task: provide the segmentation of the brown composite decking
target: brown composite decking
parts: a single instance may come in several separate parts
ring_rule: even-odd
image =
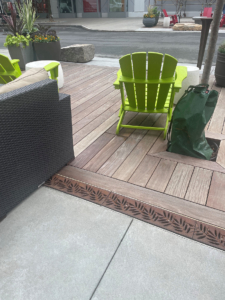
[[[83,64],[62,63],[66,83],[60,91],[71,95],[71,101],[74,149],[76,159],[56,174],[47,184],[53,187],[123,212],[160,226],[165,226],[169,229],[203,242],[225,249],[225,196],[225,89],[216,87],[212,77],[210,84],[210,88],[216,89],[219,93],[218,103],[213,116],[207,127],[206,136],[221,140],[217,162],[206,161],[172,153],[166,152],[167,142],[162,139],[162,132],[154,131],[138,130],[123,128],[118,136],[115,134],[121,100],[119,91],[114,89],[113,85],[118,69],[114,68],[82,65]],[[150,126],[154,124],[159,127],[164,125],[166,116],[158,114],[152,115],[130,112],[124,117],[124,122],[137,125]]]

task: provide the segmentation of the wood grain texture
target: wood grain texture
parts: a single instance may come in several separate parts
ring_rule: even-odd
[[[208,207],[211,207],[215,209],[225,211],[225,174],[223,174],[218,172],[214,172],[213,175],[208,197],[207,204]]]
[[[148,188],[157,191],[161,192],[165,192],[165,190],[177,164],[176,162],[168,160],[162,159],[157,167],[154,172],[146,186]],[[151,157],[153,156],[148,156]]]
[[[217,103],[217,107],[219,107],[223,109],[225,109],[225,88],[222,88],[222,89],[219,95]]]
[[[75,102],[71,103],[72,115],[73,120],[75,118],[73,117],[79,114],[84,110],[85,110],[91,106],[92,105],[99,101],[110,93],[112,92],[112,88],[111,90],[107,85],[104,90],[95,96],[88,98],[85,99],[85,97]]]
[[[137,113],[135,112],[126,112],[125,115],[123,122],[125,124],[130,124],[130,121],[137,116]],[[117,126],[118,123],[115,123],[112,127],[107,130],[107,132],[112,134],[116,134],[116,130]],[[123,136],[123,131],[128,128],[124,128],[121,130],[120,131],[119,135],[122,136]],[[127,134],[126,137],[128,137]]]
[[[165,193],[170,195],[182,198],[184,198],[185,195],[194,169],[194,167],[180,163],[178,163],[175,169],[167,187],[165,191]]]
[[[199,159],[191,157],[178,154],[174,153],[166,152],[159,152],[161,153],[156,153],[151,155],[161,158],[172,160],[174,161],[183,163],[197,167],[198,167],[211,170],[214,171],[224,172],[225,174],[225,169],[218,164],[218,163],[201,159]]]
[[[161,131],[157,131],[152,130],[148,131],[147,132],[147,133],[134,149],[113,175],[113,177],[121,180],[128,181],[131,177],[136,169],[157,139],[161,133]],[[159,119],[157,115],[150,115],[146,121],[147,126],[150,126],[161,127],[165,126],[166,116],[167,115],[161,115]],[[145,122],[143,122],[143,126],[145,126]]]
[[[120,146],[124,143],[125,139],[124,137],[117,136],[113,137],[113,135],[109,134],[114,138],[110,141],[110,142],[95,155],[84,167],[84,169],[94,172],[97,172],[101,167],[110,157]]]
[[[74,145],[81,141],[83,139],[94,130],[96,130],[98,126],[107,121],[114,113],[119,111],[119,102],[117,102],[111,107],[107,110],[101,115],[92,121],[80,130],[73,135],[73,143]],[[118,122],[118,114],[116,119],[116,116],[114,120],[114,124],[117,120]],[[113,124],[112,122],[110,126]]]
[[[216,133],[222,133],[223,131],[225,116],[225,109],[218,106],[215,109],[212,119],[209,126],[208,131]]]
[[[144,131],[143,131],[138,134],[132,134],[114,153],[102,166],[98,171],[98,173],[103,174],[107,176],[112,176],[119,167],[134,148],[140,141],[143,137],[145,133]]]
[[[215,225],[220,227],[225,228],[225,212],[217,210],[175,197],[151,190],[129,183],[112,178],[107,177],[102,175],[74,167],[70,166],[66,166],[58,173],[64,176],[78,180],[98,187],[104,189],[112,191],[115,193],[154,205],[154,206],[164,208],[168,210],[179,214],[184,215],[197,220]]]
[[[220,145],[217,157],[216,162],[224,168],[225,168],[225,140],[222,140],[220,143]]]
[[[108,176],[112,176],[120,166],[126,159],[135,147],[142,139],[147,132],[146,130],[142,130],[136,129],[121,146],[110,158],[98,171],[98,173]],[[152,114],[147,117],[141,124],[144,126],[151,126],[156,121],[157,117],[158,116]],[[128,179],[127,180],[129,179],[132,174],[133,173],[131,173]]]
[[[205,134],[206,138],[221,140],[225,140],[225,132],[221,134],[219,133],[215,133],[207,131],[205,131]]]
[[[90,105],[90,107],[83,111],[72,119],[73,127],[73,134],[77,132],[82,128],[95,119],[99,116],[103,114],[103,113],[117,102],[118,102],[118,98],[117,94],[114,90],[113,92],[106,96],[102,99],[93,105]]]
[[[146,155],[132,176],[129,180],[129,182],[137,185],[145,187],[148,181],[158,164],[160,160],[159,158],[154,157]]]
[[[97,139],[88,147],[79,155],[78,155],[72,163],[69,164],[75,166],[77,167],[82,168],[89,162],[87,161],[89,161],[112,139],[113,139],[113,135],[106,133],[104,133]]]
[[[149,150],[152,145],[153,145],[160,133],[161,132],[153,131],[149,131],[138,144],[134,149],[128,156],[126,159],[117,170],[113,175],[113,177],[121,180],[128,181],[145,156]]]
[[[116,112],[104,122],[94,130],[92,131],[84,138],[78,143],[74,146],[74,150],[75,156],[80,154],[83,151],[91,144],[111,126],[118,118],[118,112]]]
[[[188,189],[186,194],[185,199],[203,205],[207,204],[206,203],[207,198],[210,185],[213,172],[212,171],[196,167],[192,176]]]
[[[166,151],[168,142],[166,138],[164,141],[163,135],[164,137],[164,133],[162,132],[154,144],[150,149],[148,153],[148,154],[152,154],[161,152]]]

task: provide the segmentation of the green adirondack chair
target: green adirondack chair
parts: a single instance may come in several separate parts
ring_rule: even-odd
[[[19,66],[19,61],[18,59],[10,60],[7,56],[0,54],[0,84],[5,84],[12,81],[22,75],[22,73]],[[58,67],[59,63],[55,62],[51,62],[53,63],[50,63],[44,67],[46,71],[50,72],[50,78],[53,79],[57,80],[58,76]]]
[[[146,52],[140,52],[138,53],[129,54],[124,56],[119,60],[121,69],[117,72],[117,79],[114,83],[115,88],[120,90],[122,103],[119,115],[120,118],[117,127],[116,134],[118,134],[121,127],[129,128],[164,131],[164,140],[167,132],[168,123],[171,119],[172,114],[174,97],[175,93],[179,91],[182,86],[182,82],[187,76],[187,67],[177,66],[177,60],[173,57],[165,53],[164,60],[163,59],[163,54],[151,52],[148,53],[148,69],[146,74]],[[129,111],[145,113],[163,113],[167,114],[167,118],[165,127],[149,127],[128,125],[122,124],[123,119],[126,111]],[[127,97],[125,97],[124,86],[126,91]]]

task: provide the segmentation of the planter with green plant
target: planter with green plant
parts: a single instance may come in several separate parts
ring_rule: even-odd
[[[6,40],[4,44],[5,47],[8,47],[9,53],[12,59],[19,59],[19,65],[21,70],[25,70],[25,65],[30,62],[35,60],[34,59],[34,53],[32,45],[32,40],[30,36],[28,34],[26,37],[17,33],[16,36],[11,35],[7,35]]]
[[[11,33],[7,35],[6,40],[4,44],[5,47],[8,47],[9,53],[12,59],[19,59],[19,65],[21,70],[25,70],[25,64],[35,60],[35,56],[31,38],[29,34],[37,30],[34,26],[34,21],[36,20],[35,16],[35,12],[32,7],[32,0],[26,0],[23,4],[19,6],[16,4],[19,15],[20,18],[17,18],[17,12],[11,5],[10,10],[10,17],[6,13],[2,17],[6,23],[7,29]],[[23,12],[24,6],[26,8]]]
[[[149,5],[148,9],[148,13],[146,14],[144,14],[143,19],[143,24],[147,27],[152,27],[157,25],[160,13],[160,11],[158,11],[157,7],[152,7],[154,6]]]
[[[215,72],[216,81],[217,85],[224,87],[225,87],[225,41],[223,44],[219,46],[217,56],[217,58]]]
[[[42,26],[39,24],[36,26],[38,27],[38,31],[32,34],[33,42],[36,55],[38,60],[54,60],[59,61],[60,59],[61,49],[60,40],[56,34],[56,31],[50,29],[50,26]]]

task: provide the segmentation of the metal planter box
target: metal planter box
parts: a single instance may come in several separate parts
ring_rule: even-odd
[[[8,46],[9,53],[12,59],[19,59],[19,65],[21,70],[25,70],[25,66],[26,64],[35,60],[35,55],[33,45],[34,44],[30,43],[29,46],[22,47],[25,45],[21,44],[20,43],[19,47],[13,46]]]

